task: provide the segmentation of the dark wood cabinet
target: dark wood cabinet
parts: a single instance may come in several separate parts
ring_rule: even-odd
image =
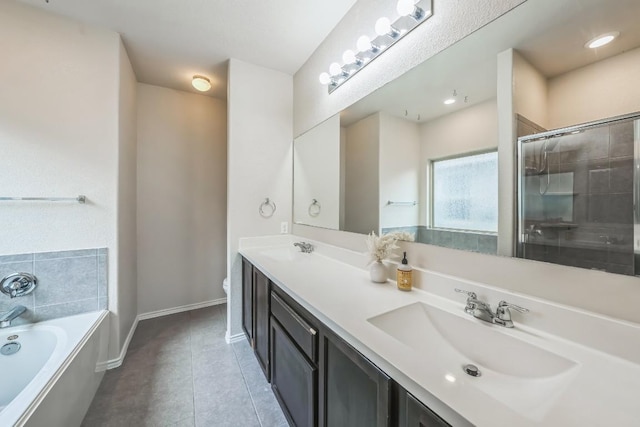
[[[250,262],[243,258],[242,261],[242,305],[242,326],[244,331],[251,346],[253,347],[253,289],[253,266]]]
[[[254,289],[253,293],[254,297],[254,350],[260,365],[268,381],[269,380],[270,372],[269,366],[270,362],[269,353],[269,321],[270,311],[269,307],[270,285],[270,280],[262,273],[258,270],[254,268]]]
[[[265,375],[269,380],[269,319],[270,313],[269,302],[269,298],[271,287],[271,283],[269,279],[249,262],[243,258],[242,298],[243,298],[242,326],[253,350]]]
[[[242,286],[243,304],[242,325],[260,364],[290,425],[300,427],[396,427],[444,427],[449,425],[395,382],[368,359],[313,316],[291,296],[270,281],[268,277],[243,258],[243,282]]]
[[[391,425],[391,406],[392,380],[365,357],[344,341],[329,331],[323,331],[321,348],[320,365],[321,382],[320,387],[320,425],[324,427],[386,427]]]
[[[403,389],[399,389],[398,402],[399,427],[449,427],[450,425],[443,420],[436,414]]]
[[[290,425],[301,427],[311,427],[316,426],[317,402],[317,367],[309,361],[296,345],[292,339],[276,319],[271,317],[271,378],[272,388],[281,406]]]

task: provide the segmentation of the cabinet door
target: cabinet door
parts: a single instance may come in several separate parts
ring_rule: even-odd
[[[436,414],[403,389],[399,390],[399,427],[447,427],[451,426],[443,420]]]
[[[299,427],[312,427],[316,425],[316,410],[317,368],[310,363],[284,330],[276,319],[271,317],[271,382],[273,390],[290,424]]]
[[[268,380],[269,380],[269,314],[270,310],[269,306],[270,286],[270,280],[262,273],[258,270],[254,268],[255,275],[254,278],[254,314],[255,318],[254,329],[254,349],[258,360]]]
[[[320,425],[328,427],[386,427],[391,425],[390,414],[392,381],[388,376],[352,347],[336,336],[325,331],[322,339],[321,362],[320,415]]]
[[[252,347],[254,347],[253,320],[253,267],[250,262],[243,258],[242,261],[243,272],[242,279],[242,327]]]

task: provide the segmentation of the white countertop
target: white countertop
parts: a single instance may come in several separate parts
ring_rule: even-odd
[[[604,341],[635,339],[633,343],[622,345],[632,357],[623,358],[555,335],[551,332],[527,326],[527,317],[513,316],[517,327],[509,329],[482,322],[464,313],[464,299],[451,291],[451,299],[418,289],[408,292],[398,291],[393,281],[382,284],[371,283],[361,254],[315,242],[317,249],[313,254],[303,254],[292,251],[291,242],[302,240],[292,236],[268,238],[242,239],[239,252],[310,312],[453,426],[639,426],[637,408],[640,401],[640,365],[635,357],[636,348],[640,359],[640,326],[569,310],[562,310],[556,305],[520,296],[515,303],[532,308],[532,323],[544,323],[544,317],[562,313],[564,331],[576,328],[576,337],[583,333],[587,323],[593,335],[605,332]],[[558,378],[519,378],[493,374],[486,366],[478,365],[487,374],[477,379],[462,373],[461,365],[470,362],[461,354],[434,343],[432,351],[427,343],[422,350],[407,345],[376,326],[368,320],[387,312],[419,302],[506,335],[511,339],[523,341],[572,361],[576,365]],[[417,271],[429,280],[458,285],[454,278],[431,272]],[[496,351],[494,363],[509,359],[508,351]],[[406,327],[420,332],[421,324],[410,324]],[[469,282],[460,281],[458,287],[469,288]],[[478,326],[469,322],[471,332]]]

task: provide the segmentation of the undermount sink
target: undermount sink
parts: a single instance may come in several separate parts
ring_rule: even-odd
[[[579,365],[574,361],[508,334],[499,326],[480,321],[464,313],[458,315],[421,302],[417,302],[367,319],[370,323],[400,342],[415,350],[420,359],[434,369],[441,370],[443,378],[450,380],[457,378],[468,378],[465,384],[474,387],[502,402],[516,411],[532,419],[541,419],[576,375]],[[477,365],[481,373],[480,377],[467,376],[463,371],[465,364]]]

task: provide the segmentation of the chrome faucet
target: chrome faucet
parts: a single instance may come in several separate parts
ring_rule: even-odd
[[[26,307],[21,305],[17,305],[7,312],[1,315],[0,316],[0,328],[5,328],[11,326],[11,322],[21,315],[26,311]]]
[[[297,242],[293,245],[300,248],[301,252],[306,253],[311,253],[314,251],[314,247],[311,243],[305,242]]]
[[[511,316],[510,308],[511,309],[524,313],[529,312],[528,309],[504,301],[500,301],[494,315],[489,304],[477,299],[476,293],[456,288],[455,291],[461,293],[468,295],[465,308],[465,312],[477,318],[486,322],[509,328],[513,328],[514,326]]]

